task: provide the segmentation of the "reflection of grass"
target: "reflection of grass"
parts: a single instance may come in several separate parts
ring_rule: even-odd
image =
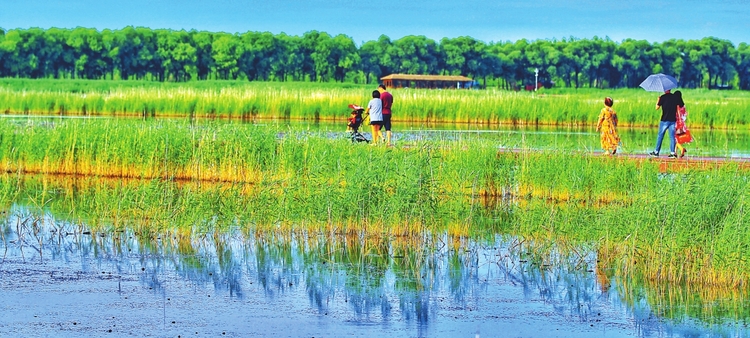
[[[1,79],[0,84],[0,111],[14,114],[113,115],[209,117],[292,119],[343,119],[348,115],[347,106],[351,103],[366,104],[372,87],[365,85],[279,82],[205,81],[186,83],[162,83],[131,81],[109,81]],[[461,90],[428,90],[394,89],[396,119],[403,121],[476,123],[481,124],[511,123],[516,124],[555,124],[570,125],[595,124],[605,96],[613,96],[622,126],[653,125],[659,120],[653,108],[659,94],[645,92],[640,89],[612,89],[605,92],[598,89],[579,89],[573,90],[560,88],[544,91],[535,95],[529,93],[488,90],[467,91]],[[690,122],[693,127],[735,128],[749,124],[745,113],[750,107],[750,98],[745,91],[716,91],[685,89],[684,94],[690,113]]]
[[[388,303],[393,290],[403,310],[420,315],[435,302],[434,291],[445,285],[458,303],[465,301],[480,281],[475,280],[488,265],[499,270],[501,279],[527,285],[540,285],[545,297],[557,294],[570,303],[571,311],[587,311],[578,304],[591,300],[592,281],[575,272],[595,274],[605,290],[610,279],[629,308],[643,306],[644,300],[661,317],[673,319],[694,318],[713,324],[750,318],[745,306],[746,286],[701,284],[654,279],[643,266],[659,262],[655,254],[636,252],[638,262],[628,262],[628,246],[643,248],[645,244],[628,239],[622,241],[596,240],[599,235],[580,221],[601,213],[583,212],[581,207],[565,207],[542,200],[527,205],[523,212],[516,210],[504,230],[526,235],[482,238],[478,236],[452,236],[446,231],[430,230],[419,236],[391,236],[359,234],[339,234],[298,225],[289,228],[273,227],[254,229],[248,226],[237,229],[233,219],[183,225],[179,221],[165,229],[142,232],[152,224],[152,219],[136,219],[111,232],[104,221],[92,225],[92,236],[80,236],[83,225],[75,231],[75,241],[88,242],[98,254],[114,257],[138,255],[147,274],[160,275],[171,266],[188,280],[204,283],[212,282],[240,295],[242,281],[247,279],[240,264],[247,264],[247,273],[270,294],[297,287],[303,278],[311,302],[324,310],[341,287],[352,307],[364,312]],[[89,186],[72,184],[70,190],[60,188],[53,182],[6,179],[3,184],[14,184],[30,189],[47,188],[58,192],[49,205],[58,220],[77,216],[71,205],[82,206],[81,201],[93,197],[84,191],[84,197],[77,194],[93,187],[100,191],[113,188],[110,182],[88,182]],[[38,233],[53,243],[67,236],[42,228]],[[15,225],[4,222],[1,229],[6,248],[5,234],[15,231]],[[615,214],[630,216],[623,208],[615,208]],[[36,230],[31,227],[24,227],[30,239]],[[541,229],[531,230],[532,224],[541,224]],[[34,220],[37,211],[26,217]]]
[[[750,311],[746,305],[748,291],[746,287],[739,288],[722,286],[706,287],[696,287],[689,285],[677,286],[645,280],[640,276],[631,276],[626,280],[618,281],[617,288],[625,303],[631,306],[636,306],[640,302],[644,301],[657,311],[659,316],[677,321],[694,318],[709,325],[731,324],[742,323],[750,320]]]

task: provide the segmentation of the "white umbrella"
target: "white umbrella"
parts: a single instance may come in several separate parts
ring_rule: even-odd
[[[674,77],[660,73],[656,74],[653,74],[647,77],[639,86],[643,88],[647,91],[662,92],[678,87],[677,81]]]

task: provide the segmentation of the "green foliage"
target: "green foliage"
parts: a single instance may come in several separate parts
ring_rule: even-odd
[[[651,73],[662,72],[674,75],[684,88],[711,88],[728,85],[747,90],[750,82],[747,64],[750,57],[745,43],[736,48],[730,41],[709,37],[698,40],[670,40],[660,43],[629,39],[619,42],[599,38],[502,42],[486,43],[470,37],[444,38],[437,42],[422,36],[407,36],[394,41],[385,36],[357,47],[353,39],[345,35],[332,36],[325,32],[309,31],[302,36],[276,35],[266,32],[237,33],[184,31],[127,27],[120,30],[102,30],[80,27],[73,29],[13,29],[0,36],[0,77],[146,80],[163,82],[213,79],[263,81],[290,81],[377,83],[380,77],[394,73],[421,74],[460,74],[480,80],[486,85],[516,90],[535,83],[534,70],[538,68],[540,83],[577,88],[634,88]]]

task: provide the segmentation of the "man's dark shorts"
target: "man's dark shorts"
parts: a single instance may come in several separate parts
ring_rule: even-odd
[[[391,131],[391,114],[383,114],[383,125],[386,131]]]
[[[383,121],[372,121],[371,120],[370,125],[377,126],[381,126],[383,125]]]

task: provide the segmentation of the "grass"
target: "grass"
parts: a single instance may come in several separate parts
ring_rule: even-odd
[[[78,190],[77,196],[92,196],[76,203],[75,212],[85,211],[93,221],[116,224],[121,220],[142,220],[153,231],[193,225],[218,217],[205,226],[215,226],[219,220],[264,228],[303,229],[339,233],[361,233],[411,237],[427,231],[445,231],[458,237],[498,230],[518,236],[548,236],[550,241],[560,238],[579,243],[596,243],[606,264],[619,267],[622,272],[637,271],[649,280],[708,285],[743,285],[747,281],[750,265],[744,258],[750,255],[747,204],[749,185],[746,171],[732,164],[716,168],[692,169],[662,174],[658,162],[642,162],[570,152],[522,151],[518,153],[498,153],[495,143],[463,139],[449,142],[426,140],[406,149],[390,149],[353,145],[345,140],[312,133],[251,125],[193,125],[183,122],[92,120],[22,125],[9,121],[0,122],[0,166],[5,172],[77,175],[147,180],[145,184],[116,184],[109,189]],[[14,201],[13,189],[18,183],[5,183],[4,197]]]
[[[344,120],[348,115],[348,103],[364,105],[368,102],[373,88],[351,84],[334,84],[221,81],[206,81],[182,83],[160,83],[137,81],[1,79],[0,84],[0,111],[8,114],[119,116],[155,116],[202,117],[244,119]],[[466,123],[472,124],[581,125],[595,125],[604,96],[612,96],[623,127],[656,125],[661,114],[653,109],[658,95],[635,89],[601,90],[595,89],[550,89],[537,93],[500,91],[495,89],[466,91],[460,90],[430,90],[394,89],[394,120],[399,121]],[[739,91],[717,91],[685,89],[684,93],[689,113],[689,127],[697,128],[746,129],[750,121],[746,112],[750,111],[750,93]]]

